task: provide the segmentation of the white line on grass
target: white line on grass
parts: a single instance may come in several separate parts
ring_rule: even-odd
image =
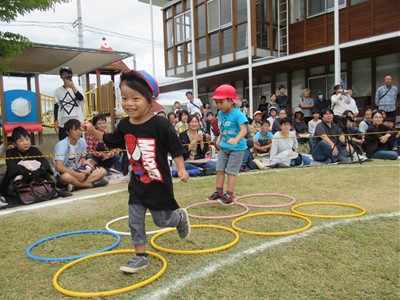
[[[88,196],[88,195],[66,199],[62,199],[52,200],[32,205],[13,208],[8,209],[1,211],[0,212],[0,216],[9,214],[14,213],[20,211],[26,211],[38,209],[48,207],[69,203],[76,201],[85,200],[98,197],[110,195],[121,192],[127,190],[125,189],[120,189],[118,190],[94,194]]]
[[[171,291],[178,291],[184,288],[185,286],[198,279],[206,277],[224,267],[227,265],[232,264],[240,260],[245,258],[249,255],[264,251],[270,248],[299,239],[307,237],[316,232],[339,225],[347,224],[359,221],[365,221],[380,218],[396,217],[400,216],[400,212],[394,212],[390,213],[385,213],[341,220],[328,223],[311,228],[311,229],[298,234],[282,237],[275,240],[263,243],[258,246],[233,254],[227,255],[227,258],[218,260],[218,262],[209,264],[198,270],[185,275],[184,277],[171,282],[169,280],[164,286],[142,296],[138,299],[160,299],[167,296]]]

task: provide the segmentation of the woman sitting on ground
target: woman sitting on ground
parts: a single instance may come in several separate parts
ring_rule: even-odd
[[[88,135],[87,138],[87,151],[91,154],[86,154],[86,159],[91,158],[95,160],[98,167],[104,167],[107,171],[108,174],[110,174],[110,168],[115,167],[118,171],[122,171],[121,160],[121,156],[117,149],[110,149],[102,142],[96,139],[95,137]],[[102,132],[107,133],[106,126],[107,128],[107,118],[103,115],[99,114],[92,119],[92,123],[94,127],[98,130]]]
[[[298,143],[295,132],[291,131],[292,121],[288,118],[280,119],[281,130],[275,133],[272,140],[272,146],[270,151],[270,155],[271,163],[277,162],[279,166],[282,163],[287,166],[291,166],[310,165],[312,161],[307,156],[297,153],[298,149]]]
[[[183,155],[185,160],[185,166],[186,170],[192,170],[201,168],[215,171],[216,166],[216,162],[208,160],[209,161],[199,163],[189,162],[186,160],[205,160],[209,145],[206,141],[205,135],[199,126],[200,121],[196,115],[190,115],[188,118],[188,130],[185,131],[179,134],[179,138],[182,144],[186,151]]]
[[[368,128],[364,140],[364,147],[366,155],[369,158],[397,160],[398,156],[397,151],[391,149],[394,147],[392,146],[397,134],[393,129],[383,124],[383,116],[379,111],[375,111],[372,117],[372,124]]]
[[[178,135],[188,129],[188,122],[187,122],[189,114],[187,110],[183,109],[178,112],[178,121],[175,126],[175,129]]]
[[[11,139],[12,137],[14,148],[6,150],[6,158],[17,158],[15,159],[6,159],[6,164],[7,168],[6,173],[2,181],[0,190],[3,195],[14,195],[15,190],[14,187],[14,183],[20,180],[25,183],[29,183],[34,180],[39,183],[45,180],[50,181],[54,181],[53,176],[54,174],[47,159],[43,157],[43,155],[41,151],[35,147],[31,147],[31,142],[29,133],[21,126],[14,128]],[[31,164],[38,168],[28,166],[27,164]]]

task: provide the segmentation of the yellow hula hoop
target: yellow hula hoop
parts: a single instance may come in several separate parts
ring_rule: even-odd
[[[156,234],[152,237],[150,242],[152,247],[160,251],[175,254],[200,254],[216,252],[228,249],[238,243],[239,239],[239,234],[232,229],[224,226],[214,225],[192,225],[191,228],[214,228],[227,231],[233,234],[236,238],[232,242],[223,246],[212,248],[200,250],[178,250],[166,248],[160,246],[155,243],[155,240],[160,236],[172,231],[177,230],[174,228],[170,229]]]
[[[337,202],[307,202],[309,203],[305,203],[294,205],[296,206],[291,207],[292,212],[303,216],[319,218],[347,218],[358,217],[363,215],[366,214],[366,209],[360,206],[352,204]],[[300,212],[296,210],[299,207],[306,206],[310,206],[312,205],[332,205],[348,207],[349,207],[361,210],[360,211],[359,213],[344,215],[325,215],[311,214]]]
[[[232,222],[232,227],[238,231],[243,232],[249,234],[263,236],[276,236],[293,234],[301,232],[306,230],[312,226],[312,223],[310,219],[306,217],[297,214],[284,212],[262,212],[258,213],[255,213],[242,216],[236,219]],[[246,230],[238,227],[235,224],[241,220],[252,217],[258,216],[262,216],[264,215],[278,215],[289,216],[299,218],[305,220],[307,223],[307,225],[301,228],[293,230],[278,232],[263,232]]]
[[[54,286],[56,290],[63,294],[70,296],[83,298],[98,297],[109,296],[131,291],[142,287],[154,281],[160,277],[165,271],[167,267],[167,263],[166,259],[162,256],[158,254],[153,252],[147,251],[148,254],[161,260],[163,265],[160,271],[151,277],[143,281],[130,286],[114,290],[103,291],[97,292],[76,292],[65,289],[61,287],[58,283],[58,278],[64,271],[68,269],[74,265],[86,260],[97,257],[109,255],[118,254],[135,253],[135,251],[127,249],[125,250],[116,250],[105,252],[99,253],[81,258],[71,262],[66,265],[59,270],[54,276],[52,281]]]

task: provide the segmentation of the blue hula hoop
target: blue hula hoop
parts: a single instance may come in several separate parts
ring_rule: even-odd
[[[31,259],[41,261],[62,261],[75,260],[87,256],[103,252],[108,251],[113,249],[119,245],[121,239],[119,235],[113,232],[110,232],[106,230],[79,230],[81,231],[76,231],[63,233],[51,236],[40,240],[31,245],[26,251],[26,255]],[[87,233],[101,233],[113,235],[117,239],[114,244],[106,248],[96,251],[84,254],[74,256],[64,257],[42,257],[31,254],[32,249],[41,244],[47,241],[66,236],[77,234],[85,234]]]

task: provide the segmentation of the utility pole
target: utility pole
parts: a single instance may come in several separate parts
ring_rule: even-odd
[[[76,22],[77,28],[78,26],[78,31],[79,47],[82,48],[84,47],[83,36],[82,23],[83,25],[82,19],[81,4],[81,0],[77,0],[77,12],[78,18]]]

